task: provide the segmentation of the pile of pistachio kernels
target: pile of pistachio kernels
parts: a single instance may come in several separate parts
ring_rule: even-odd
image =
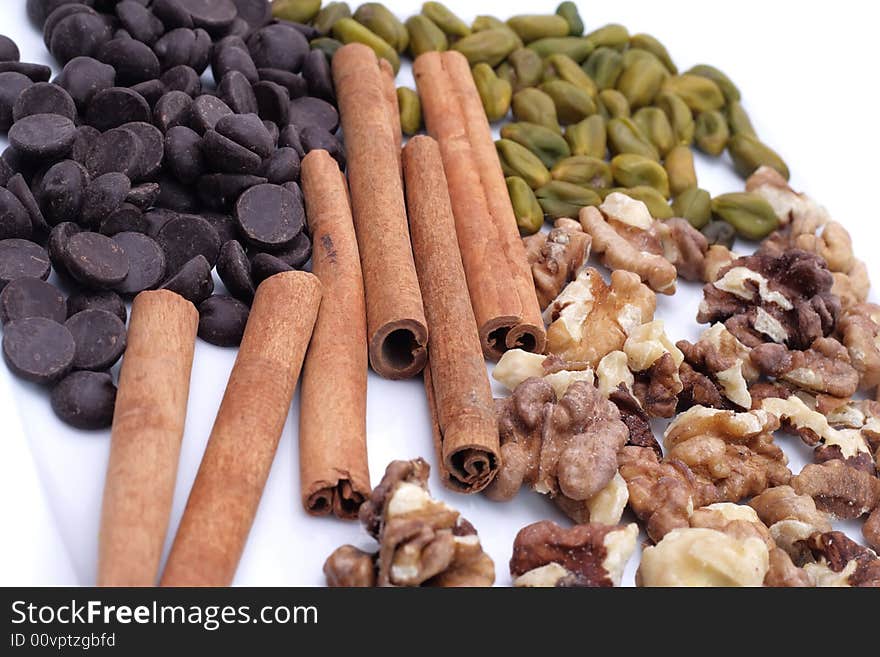
[[[457,50],[467,57],[489,121],[502,121],[512,112],[515,121],[504,125],[496,144],[521,234],[537,233],[546,219],[576,218],[582,207],[600,204],[609,193],[619,191],[644,202],[654,218],[683,217],[703,232],[709,242],[731,246],[735,236],[758,241],[778,227],[777,215],[765,199],[747,192],[724,194],[714,198],[697,184],[692,146],[713,157],[727,151],[736,170],[744,179],[764,164],[789,177],[788,167],[779,155],[759,139],[742,104],[739,89],[723,72],[709,65],[698,65],[681,74],[663,44],[650,34],[630,34],[622,24],[608,24],[584,35],[584,25],[574,2],[562,2],[554,14],[515,16],[506,21],[479,15],[470,26],[439,2],[425,2],[420,13],[402,22],[382,3],[363,3],[353,13],[346,2],[332,2],[322,7],[321,0],[274,0],[274,16],[313,25],[322,36],[311,43],[330,55],[345,42],[364,42],[398,71],[403,52],[414,58],[427,51]],[[412,89],[398,88],[402,130],[413,135],[422,127],[418,95]]]

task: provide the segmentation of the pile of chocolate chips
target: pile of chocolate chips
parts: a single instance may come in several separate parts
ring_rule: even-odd
[[[27,380],[52,387],[52,407],[63,421],[81,428],[103,428],[111,424],[116,391],[110,369],[125,352],[126,300],[147,289],[171,289],[193,302],[199,310],[199,336],[219,346],[239,345],[257,284],[275,273],[306,267],[312,253],[299,182],[300,160],[311,149],[326,149],[345,167],[330,67],[325,54],[309,48],[309,40],[318,36],[311,27],[272,19],[268,0],[27,0],[28,13],[62,70],[52,81],[49,67],[21,62],[17,45],[0,35],[0,131],[8,133],[10,145],[0,156],[0,320],[4,324],[3,355],[12,372]],[[214,294],[214,267],[227,293]]]

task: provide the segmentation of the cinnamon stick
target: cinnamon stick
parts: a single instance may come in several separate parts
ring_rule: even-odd
[[[374,371],[387,378],[398,379],[415,376],[425,365],[428,335],[408,230],[400,168],[400,140],[399,121],[391,120],[386,80],[374,51],[361,44],[353,43],[340,48],[333,57],[332,69],[345,139],[353,217],[362,267],[366,297],[369,359]]]
[[[507,349],[517,347],[540,353],[546,345],[546,334],[524,248],[519,237],[514,214],[488,123],[466,59],[459,52],[426,52],[416,59],[413,68],[428,131],[439,143],[447,178],[461,255],[483,351],[487,357],[497,359]]]
[[[392,131],[397,139],[398,150],[402,145],[403,135],[400,120],[400,114],[395,81],[396,77],[393,69],[389,62],[384,59],[380,59],[379,64],[383,79],[383,90],[388,106],[389,116],[392,126]]]
[[[166,290],[140,292],[133,302],[125,356],[121,368],[111,436],[111,447],[104,491],[99,546],[97,585],[102,586],[155,586],[172,504],[184,427],[195,343],[199,317],[195,307],[183,297]]]
[[[266,279],[258,288],[238,354],[161,580],[163,586],[227,586],[232,581],[257,510],[288,412],[320,303],[321,285],[315,276],[302,272],[284,272]]]
[[[496,474],[499,463],[499,438],[492,395],[475,320],[467,292],[467,284],[455,232],[455,224],[438,143],[430,137],[418,136],[411,139],[403,151],[403,163],[413,248],[431,339],[428,365],[425,370],[425,384],[430,406],[441,479],[447,486],[460,492],[475,493],[488,485]]]
[[[299,450],[302,503],[306,511],[314,515],[334,514],[340,518],[355,519],[361,504],[371,491],[366,448],[367,334],[363,279],[346,184],[335,161],[325,150],[311,151],[302,161],[301,179],[309,223],[313,238],[312,271],[322,283],[323,299],[304,366],[300,413]]]

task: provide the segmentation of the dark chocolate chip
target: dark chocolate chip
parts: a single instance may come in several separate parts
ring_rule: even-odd
[[[13,108],[15,103],[21,92],[34,84],[32,80],[20,73],[14,72],[2,72],[0,75],[0,131],[4,132],[8,131],[13,122]]]
[[[313,150],[325,150],[336,160],[341,169],[345,169],[346,161],[344,148],[341,142],[336,136],[317,126],[307,126],[301,130],[300,135],[303,147],[307,153]]]
[[[112,66],[116,71],[116,84],[120,86],[131,86],[149,80],[158,79],[160,72],[160,66],[159,61],[152,49],[146,44],[132,38],[115,38],[104,44],[97,53],[96,58],[100,61]]]
[[[87,125],[82,125],[77,128],[76,136],[71,151],[70,158],[85,166],[86,159],[95,142],[101,134],[97,129]]]
[[[241,174],[258,174],[262,166],[262,160],[259,155],[230,139],[221,135],[214,130],[207,130],[204,135],[201,145],[202,154],[209,169],[215,172]]]
[[[251,264],[243,247],[236,239],[223,243],[217,263],[217,271],[220,278],[231,295],[247,304],[251,302],[255,292],[255,288],[251,274]]]
[[[86,168],[92,176],[100,176],[107,173],[114,172],[122,173],[130,179],[137,173],[143,157],[144,145],[141,139],[134,131],[124,128],[118,127],[102,133],[95,141],[91,150],[86,158]]]
[[[288,124],[288,108],[290,104],[289,93],[285,87],[270,81],[261,81],[253,85],[253,89],[257,102],[259,116],[263,119],[272,121],[279,125]]]
[[[299,180],[301,164],[301,160],[295,149],[287,147],[277,149],[263,164],[262,175],[265,176],[270,183],[279,185],[288,182],[293,182]]]
[[[64,253],[64,263],[71,276],[84,285],[93,288],[102,289],[113,288],[124,280],[129,270],[129,263],[125,252],[110,237],[94,232],[79,232],[69,238]]]
[[[65,89],[74,101],[79,111],[84,111],[94,96],[99,92],[114,87],[116,74],[112,67],[91,57],[76,57],[68,62],[57,77],[55,83]]]
[[[4,359],[14,374],[29,381],[40,384],[49,384],[62,378],[72,367],[76,349],[74,339],[69,330],[63,325],[50,319],[39,317],[32,317],[9,322],[5,327],[2,344]]]
[[[246,79],[252,84],[258,81],[259,78],[256,67],[246,47],[241,48],[228,45],[219,49],[215,46],[211,64],[213,76],[215,80],[221,80],[229,71],[237,71],[243,74]]]
[[[15,173],[8,181],[6,185],[7,189],[17,198],[26,211],[30,219],[32,228],[32,236],[36,236],[42,239],[49,234],[51,228],[47,223],[31,190],[24,178],[20,173]]]
[[[252,29],[258,29],[269,23],[272,17],[270,4],[268,0],[232,0],[238,11],[238,17],[247,22],[248,26]]]
[[[266,183],[266,178],[258,176],[247,175],[215,173],[201,176],[198,181],[198,191],[199,197],[205,205],[218,210],[228,209],[239,197],[244,191],[254,186]]]
[[[34,183],[34,194],[46,221],[51,225],[79,220],[84,196],[90,178],[83,166],[72,160],[64,160],[55,164],[46,171],[39,182]]]
[[[187,262],[198,255],[202,255],[212,268],[216,262],[221,245],[218,234],[207,220],[195,215],[181,215],[165,224],[156,238],[166,257],[167,273],[172,274],[178,271]]]
[[[160,191],[159,183],[149,182],[133,186],[126,198],[126,202],[131,204],[142,210],[146,210],[150,208],[155,204],[159,197]]]
[[[51,32],[49,49],[53,56],[63,64],[78,56],[95,56],[102,46],[112,38],[112,32],[108,23],[103,16],[81,12],[69,15],[58,21]]]
[[[280,24],[272,24],[264,27],[255,32],[247,40],[247,44],[254,62],[258,68],[278,68],[294,72],[298,72],[309,49],[308,40],[296,29],[288,25]]]
[[[0,290],[10,282],[19,278],[30,277],[46,280],[51,270],[49,256],[46,250],[37,244],[23,239],[11,238],[0,241]]]
[[[214,289],[214,284],[209,263],[203,256],[199,255],[188,262],[173,276],[162,285],[160,289],[166,289],[174,292],[185,298],[197,306],[212,294]]]
[[[81,224],[91,230],[97,230],[101,225],[102,221],[115,211],[122,205],[131,189],[130,179],[122,173],[116,172],[110,172],[94,178],[87,186],[84,194],[81,210]]]
[[[53,160],[61,158],[69,154],[73,145],[76,135],[76,127],[71,119],[62,115],[42,113],[30,115],[16,121],[9,131],[10,144],[18,151],[27,157],[34,159]]]
[[[199,74],[191,67],[187,65],[179,65],[169,69],[163,73],[160,79],[167,91],[182,91],[192,98],[200,94],[202,89],[202,84]]]
[[[160,194],[155,206],[179,212],[196,212],[199,208],[199,198],[191,187],[183,184],[172,177],[163,175],[158,181],[160,188]]]
[[[46,48],[49,49],[52,35],[55,27],[60,21],[67,17],[76,13],[86,13],[93,16],[98,13],[85,1],[66,3],[60,0],[54,0],[54,8],[45,13],[44,23],[42,23],[43,39]]]
[[[133,85],[130,88],[140,94],[152,109],[166,90],[164,84],[158,79],[152,79]]]
[[[280,131],[276,123],[272,121],[264,120],[263,122],[264,126],[269,134],[272,142],[273,148],[277,147],[280,135]]]
[[[151,111],[150,106],[143,96],[133,90],[123,87],[111,87],[96,93],[89,104],[86,114],[86,122],[99,130],[103,132],[130,122],[149,122],[151,118]]]
[[[257,101],[251,84],[241,72],[233,70],[225,74],[221,80],[217,90],[219,97],[237,114],[255,113],[258,111]]]
[[[191,121],[193,99],[184,92],[179,90],[174,90],[166,93],[156,102],[153,113],[154,124],[163,132],[167,133],[171,128],[179,126],[188,126]]]
[[[34,82],[48,82],[52,73],[51,69],[47,66],[41,64],[22,62],[0,62],[0,72],[14,72],[19,73],[29,78]]]
[[[77,114],[76,106],[72,98],[63,88],[56,84],[45,82],[40,82],[25,88],[18,97],[13,107],[13,120],[17,121],[31,115],[49,113],[64,116],[76,122]]]
[[[148,227],[141,209],[130,203],[126,202],[121,204],[118,208],[108,215],[100,224],[100,233],[109,237],[113,237],[119,233],[128,232],[138,232],[145,233]]]
[[[321,99],[305,96],[291,101],[288,112],[288,119],[290,123],[295,125],[301,130],[310,125],[320,127],[331,133],[335,133],[339,125],[339,116],[337,110],[329,103]]]
[[[199,215],[212,225],[219,236],[221,245],[227,242],[238,238],[238,230],[235,222],[232,217],[226,214],[211,212],[203,212]]]
[[[198,336],[207,342],[222,347],[234,347],[240,344],[247,322],[249,314],[249,307],[244,303],[230,296],[215,295],[208,298],[198,306],[199,317]]]
[[[70,426],[83,430],[99,430],[109,428],[112,424],[117,390],[110,375],[105,372],[77,371],[69,374],[56,384],[51,393],[51,406],[57,417]]]
[[[164,154],[164,137],[162,132],[150,123],[144,122],[133,122],[122,125],[120,129],[126,129],[131,131],[139,138],[143,145],[143,150],[132,177],[133,181],[151,180],[157,175],[162,165]]]
[[[76,223],[70,222],[64,222],[57,225],[51,230],[47,243],[48,256],[51,262],[51,266],[64,278],[69,279],[70,275],[65,264],[67,256],[67,245],[71,236],[83,231]]]
[[[116,5],[115,12],[120,22],[132,37],[143,43],[150,45],[164,33],[165,29],[163,23],[146,7],[141,3],[134,0],[123,0]]]
[[[313,26],[298,22],[284,20],[282,19],[275,19],[274,23],[292,28],[304,36],[308,42],[323,35],[315,28]]]
[[[70,317],[84,310],[92,309],[108,311],[117,316],[124,323],[127,319],[127,312],[125,304],[121,297],[115,292],[108,290],[101,290],[99,291],[80,291],[73,294],[67,299],[67,316]]]
[[[180,28],[193,28],[193,23],[190,13],[179,3],[179,0],[154,0],[151,6],[153,12],[162,22],[167,29]]]
[[[199,76],[207,68],[212,44],[210,36],[202,29],[176,28],[166,33],[155,42],[153,49],[160,62],[161,70],[165,71],[179,65],[187,65],[193,68]]]
[[[125,279],[115,289],[122,294],[133,295],[145,290],[154,288],[164,279],[165,271],[165,255],[155,240],[139,232],[123,232],[114,236],[114,241],[122,247],[128,257],[130,264],[129,272]]]
[[[291,99],[298,98],[307,95],[308,91],[308,86],[306,80],[302,75],[281,69],[267,68],[261,68],[257,70],[261,80],[269,81],[280,85],[286,88]]]
[[[189,127],[177,126],[168,130],[165,136],[165,143],[164,147],[168,169],[180,182],[188,184],[195,182],[206,170],[201,148],[201,137]]]
[[[30,239],[33,232],[33,224],[27,210],[15,194],[5,188],[0,187],[0,240],[13,238]]]
[[[279,248],[293,240],[304,228],[305,216],[302,201],[289,191],[278,185],[270,184],[253,186],[241,195],[235,206],[235,217],[242,234],[249,243],[264,248]]]
[[[200,134],[202,134],[209,129],[213,129],[221,117],[234,113],[219,97],[207,95],[202,95],[194,99],[192,107],[192,118],[191,125],[194,130]]]
[[[335,102],[335,94],[331,70],[327,58],[321,51],[316,50],[312,50],[306,57],[303,64],[302,73],[307,82],[310,95],[318,97],[331,102]]]
[[[65,326],[73,336],[76,346],[73,367],[79,370],[101,371],[107,369],[117,362],[124,352],[126,345],[126,329],[124,323],[114,314],[105,310],[90,309],[74,314],[65,322]]]
[[[31,317],[43,317],[59,322],[64,322],[67,316],[67,307],[64,296],[56,287],[39,278],[19,278],[6,285],[0,293],[0,323],[4,324],[10,321]]]
[[[293,148],[301,158],[305,156],[305,151],[303,147],[300,135],[300,131],[298,127],[292,124],[283,127],[279,132],[278,147],[286,147]]]
[[[169,221],[177,217],[179,212],[159,207],[155,207],[145,212],[143,216],[146,227],[145,235],[155,238],[163,226]]]
[[[281,249],[272,251],[271,255],[281,260],[294,269],[303,269],[311,257],[312,253],[312,245],[311,240],[304,230],[288,245]]]
[[[0,61],[19,61],[20,57],[19,49],[16,43],[10,38],[4,35],[0,35]]]
[[[235,4],[230,0],[176,0],[189,13],[194,25],[205,29],[212,33],[220,33],[232,23],[238,14]]]
[[[235,114],[222,117],[216,124],[215,129],[219,134],[232,140],[263,158],[269,157],[274,149],[273,139],[266,126],[257,114]]]
[[[293,268],[279,258],[268,253],[259,253],[253,257],[251,270],[254,284],[258,286],[266,279],[276,274],[286,272],[293,271]]]

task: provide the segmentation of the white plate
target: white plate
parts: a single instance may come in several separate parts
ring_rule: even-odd
[[[879,239],[876,158],[880,143],[873,116],[879,96],[873,81],[875,11],[866,3],[800,3],[796,11],[789,4],[744,0],[725,10],[697,1],[650,2],[633,0],[627,3],[584,3],[582,11],[588,30],[610,22],[621,22],[633,32],[647,31],[662,39],[681,68],[704,62],[716,65],[737,81],[758,133],[785,157],[793,173],[792,184],[821,201],[852,233],[858,257],[866,259],[873,278],[880,282],[880,266],[872,255]],[[92,584],[95,578],[98,520],[110,432],[84,433],[63,426],[52,414],[45,391],[14,379],[0,366],[0,451],[0,497],[3,501],[3,539],[0,543],[0,584]],[[371,544],[358,524],[309,517],[301,509],[296,455],[297,397],[291,412],[235,583],[241,585],[322,585],[322,562],[340,543]],[[374,485],[391,459],[421,456],[435,462],[421,381],[389,382],[370,374],[368,396],[369,462]],[[186,429],[167,545],[171,541],[196,472],[236,352],[197,343]],[[526,490],[508,504],[493,503],[480,496],[463,496],[444,490],[434,474],[431,483],[433,493],[462,511],[478,530],[484,546],[495,561],[498,584],[510,583],[507,567],[514,535],[525,524],[545,518],[565,520],[549,501]],[[657,314],[674,340],[695,338],[700,329],[693,320],[700,296],[698,285],[682,284],[676,297],[659,297]],[[1,31],[17,40],[24,60],[52,64],[38,32],[25,18],[24,0],[8,1]],[[507,15],[554,11],[554,1],[491,3],[486,0],[452,1],[446,3],[467,21],[479,14]],[[733,174],[728,161],[698,157],[699,184],[714,193],[742,190],[743,182]],[[779,437],[795,472],[810,458],[810,450],[791,437]],[[402,18],[417,12],[420,2],[388,0],[388,5]],[[414,86],[408,65],[398,77],[398,85]],[[638,561],[633,557],[624,581],[630,584]],[[862,539],[854,522],[844,526],[856,540]]]

